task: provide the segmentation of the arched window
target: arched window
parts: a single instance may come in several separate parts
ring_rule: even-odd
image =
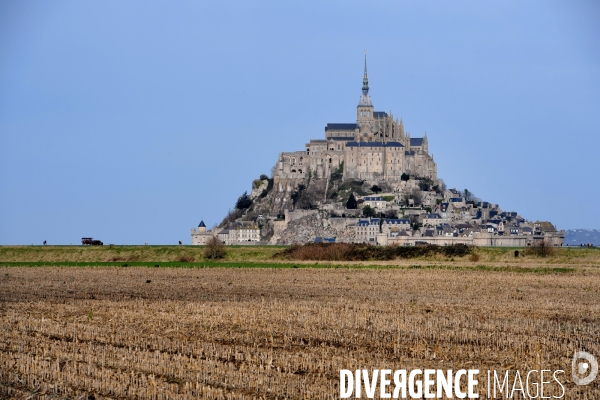
[[[300,157],[299,162],[301,165],[303,162],[303,157]]]

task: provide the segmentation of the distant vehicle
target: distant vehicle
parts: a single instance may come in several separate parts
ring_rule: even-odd
[[[92,238],[82,238],[81,243],[82,241],[82,245],[97,245],[102,246],[103,244],[103,242],[99,240],[95,240]]]

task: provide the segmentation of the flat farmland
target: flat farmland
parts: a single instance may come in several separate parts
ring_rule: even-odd
[[[500,254],[495,271],[469,267],[474,263],[455,261],[456,268],[428,267],[430,260],[399,268],[388,262],[371,268],[204,268],[0,266],[0,398],[163,399],[328,399],[339,398],[340,369],[480,369],[480,398],[486,398],[486,371],[565,370],[560,377],[568,399],[600,399],[598,380],[587,386],[574,386],[571,377],[571,356],[578,349],[600,356],[600,277],[594,260],[586,266],[560,261],[561,270],[546,269],[548,260],[527,262],[531,270],[498,269],[505,263]],[[551,394],[558,396],[561,390],[554,385]]]

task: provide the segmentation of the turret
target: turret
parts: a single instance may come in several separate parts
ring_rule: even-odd
[[[206,226],[204,222],[202,220],[198,226],[198,233],[205,232],[206,232]]]

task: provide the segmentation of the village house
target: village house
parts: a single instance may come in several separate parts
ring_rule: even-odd
[[[431,213],[433,214],[427,214],[422,218],[423,224],[423,225],[434,226],[435,226],[441,222],[442,222],[442,217],[441,215],[436,213]]]
[[[389,236],[396,236],[402,231],[406,231],[411,229],[410,224],[410,219],[383,219],[381,226],[381,232]]]
[[[228,245],[255,244],[260,241],[260,228],[256,223],[247,221],[238,221],[230,228],[221,230],[217,235],[218,238],[223,244]]]
[[[377,236],[380,232],[380,218],[369,218],[371,219],[359,220],[356,225],[356,241],[359,242],[375,243]]]
[[[384,197],[380,196],[367,196],[363,199],[365,207],[367,205],[375,209],[385,209],[387,204],[387,202]]]

